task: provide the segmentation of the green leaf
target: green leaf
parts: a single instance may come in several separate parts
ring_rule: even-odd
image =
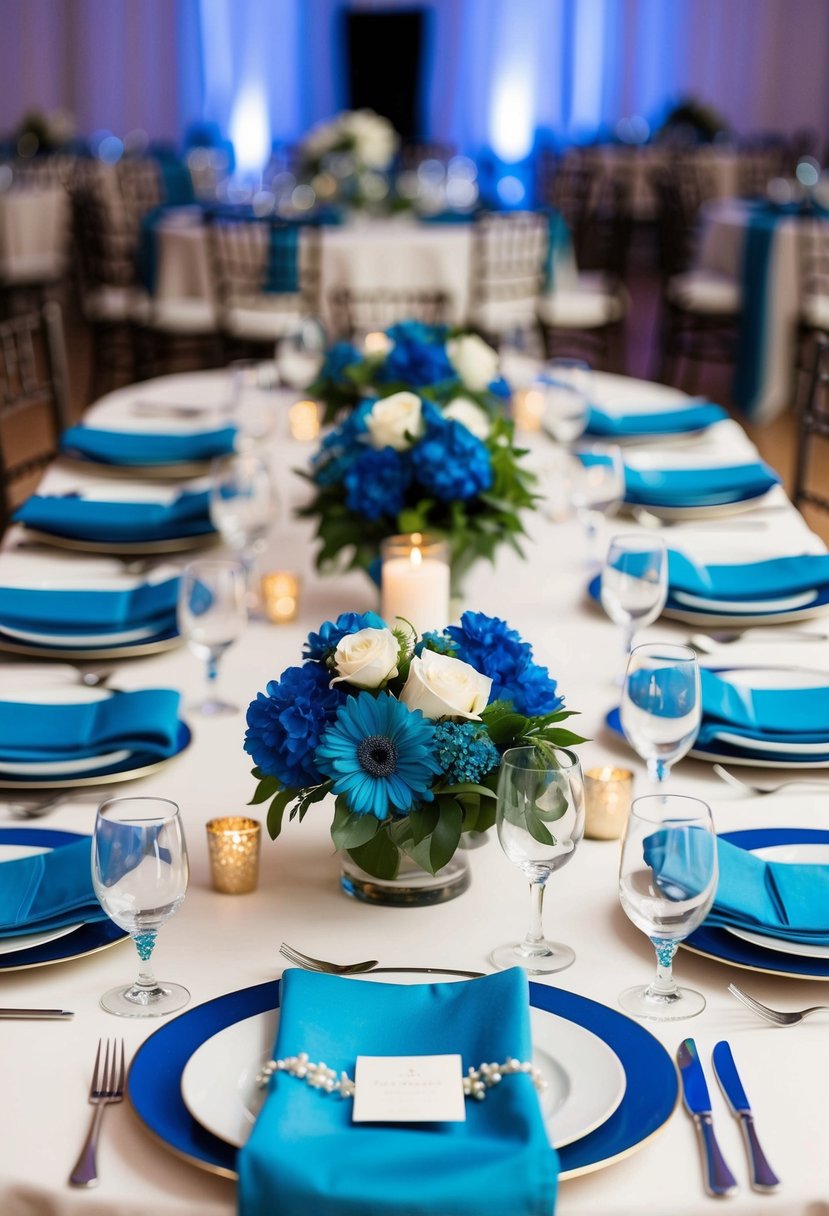
[[[463,826],[463,810],[453,798],[438,798],[439,816],[431,837],[430,858],[430,872],[434,873],[448,863],[458,846]]]
[[[407,818],[411,831],[411,838],[416,846],[433,831],[438,819],[438,807],[436,803],[422,805],[411,810]]]
[[[496,793],[489,787],[479,784],[471,782],[466,782],[448,786],[443,788],[440,792],[453,795],[474,793],[482,797],[493,799],[497,797]]]
[[[286,788],[277,793],[271,803],[267,816],[267,826],[270,837],[275,840],[281,832],[284,813],[289,803],[298,796],[299,792],[294,789]]]
[[[338,798],[335,804],[335,810],[331,830],[332,840],[338,849],[352,850],[366,845],[374,837],[381,825],[373,814],[356,814],[349,810],[345,802]]]
[[[491,722],[484,718],[488,734],[496,747],[502,748],[523,736],[530,724],[530,719],[518,713],[508,713]]]
[[[257,805],[262,803],[273,797],[281,788],[281,783],[278,778],[271,776],[265,776],[260,779],[252,798],[247,805]]]
[[[301,822],[311,805],[320,802],[331,790],[333,782],[329,780],[312,789],[304,795],[300,801],[298,809],[300,823]]]
[[[347,851],[354,861],[365,871],[375,877],[383,879],[392,879],[397,876],[400,862],[400,852],[387,830],[380,830],[366,843],[358,847],[349,847]]]

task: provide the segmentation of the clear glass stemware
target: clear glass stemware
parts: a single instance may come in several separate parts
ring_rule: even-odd
[[[600,596],[603,608],[613,622],[622,627],[625,664],[631,650],[636,630],[652,623],[659,617],[666,603],[668,586],[668,564],[666,544],[659,538],[647,538],[634,534],[616,536],[610,542],[601,575]]]
[[[606,518],[616,513],[624,500],[625,492],[625,473],[621,449],[615,445],[593,444],[577,444],[573,450],[571,496],[573,508],[584,529],[591,551],[595,549],[601,526]]]
[[[179,632],[195,655],[205,663],[208,691],[206,699],[194,707],[198,712],[209,716],[237,712],[237,707],[219,699],[215,692],[219,660],[227,649],[241,634],[247,622],[245,571],[240,563],[203,560],[189,564],[182,573],[179,586],[178,615]]]
[[[252,454],[239,454],[226,461],[218,461],[214,464],[210,495],[210,515],[213,523],[227,545],[234,553],[245,570],[249,609],[257,608],[255,573],[257,560],[267,546],[270,529],[279,516],[280,505],[272,473],[266,461]]]
[[[168,799],[148,797],[111,798],[98,808],[92,844],[92,879],[95,893],[106,914],[132,937],[139,957],[139,976],[133,984],[108,990],[101,999],[101,1006],[109,1012],[125,1017],[162,1016],[184,1007],[191,999],[188,990],[179,984],[156,981],[150,962],[158,931],[179,908],[185,896],[189,874],[187,848],[178,806]]]
[[[652,984],[626,989],[619,997],[621,1007],[634,1016],[664,1020],[676,1020],[697,1015],[705,1006],[705,998],[695,990],[677,987],[672,974],[672,961],[679,944],[703,922],[713,904],[718,876],[716,841],[710,808],[696,798],[663,794],[637,798],[632,805],[622,846],[619,877],[621,907],[635,926],[648,936],[656,951],[656,975]]]
[[[690,647],[669,643],[648,643],[636,647],[631,651],[625,677],[620,714],[622,730],[629,743],[646,763],[651,780],[659,787],[667,781],[671,766],[691,749],[701,723],[701,696],[699,668],[696,654]]]
[[[325,331],[320,321],[314,317],[305,317],[292,332],[283,337],[277,342],[275,359],[277,373],[281,384],[296,390],[304,391],[315,381],[323,363],[327,341]]]
[[[542,396],[543,404],[542,422],[545,430],[557,444],[569,445],[582,436],[587,425],[590,402],[590,366],[585,361],[572,358],[556,358],[547,362],[535,386]]]
[[[570,861],[584,833],[583,779],[580,764],[574,752],[547,746],[513,748],[504,753],[499,774],[497,796],[497,832],[502,849],[511,862],[521,870],[530,882],[532,901],[531,923],[524,940],[496,947],[490,954],[491,961],[499,969],[521,965],[529,974],[544,974],[559,971],[571,965],[576,956],[569,945],[548,941],[544,936],[542,918],[544,891],[550,875]]]

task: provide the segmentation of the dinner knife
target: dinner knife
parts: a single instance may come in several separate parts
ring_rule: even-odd
[[[28,1019],[45,1020],[50,1019],[67,1020],[74,1017],[74,1012],[61,1009],[29,1008],[0,1008],[0,1019]]]
[[[739,1187],[723,1156],[715,1136],[709,1092],[695,1042],[689,1038],[680,1044],[677,1054],[677,1061],[681,1075],[684,1103],[694,1122],[703,1159],[705,1188],[708,1194],[718,1197],[734,1195]]]
[[[739,1121],[744,1137],[750,1165],[750,1186],[758,1192],[774,1192],[780,1185],[780,1180],[770,1166],[762,1150],[756,1133],[751,1107],[739,1077],[730,1046],[726,1041],[719,1041],[714,1048],[712,1057],[715,1073],[732,1112]]]

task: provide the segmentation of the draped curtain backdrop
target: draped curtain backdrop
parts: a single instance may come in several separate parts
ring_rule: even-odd
[[[262,164],[273,140],[289,140],[346,104],[341,22],[343,9],[421,8],[428,17],[426,138],[447,141],[473,154],[489,147],[503,162],[519,162],[529,153],[540,130],[562,139],[588,138],[635,114],[655,123],[674,100],[689,94],[717,109],[738,132],[815,127],[824,142],[829,136],[829,3],[825,0],[361,0],[115,0],[0,0],[0,133],[15,126],[25,108],[71,109],[83,134],[107,127],[120,136],[139,127],[158,139],[178,139],[192,121],[213,121],[235,141],[241,166]]]

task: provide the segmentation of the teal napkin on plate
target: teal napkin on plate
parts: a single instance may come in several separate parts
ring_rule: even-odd
[[[779,483],[779,476],[760,461],[745,464],[704,468],[635,469],[625,465],[626,502],[647,506],[686,507],[712,506],[737,502],[760,495]]]
[[[108,542],[143,543],[207,534],[214,530],[209,513],[209,491],[183,491],[171,502],[111,502],[87,499],[77,496],[49,496],[33,495],[15,512],[14,520],[44,532],[68,538],[104,543]]]
[[[727,680],[710,670],[701,670],[703,720],[696,742],[709,744],[721,730],[750,739],[782,743],[826,743],[829,753],[829,679],[826,687],[782,688],[754,688]]]
[[[83,425],[68,428],[61,439],[61,451],[68,456],[78,455],[96,462],[123,467],[209,461],[216,457],[229,455],[234,449],[237,428],[230,426],[209,430],[184,433],[159,433],[111,431]]]
[[[126,749],[156,759],[167,758],[175,753],[178,741],[180,693],[170,689],[142,689],[138,691],[113,693],[104,699],[90,702],[50,704],[0,700],[0,773],[4,762],[27,763],[42,763],[91,757],[110,751]]]
[[[466,1122],[402,1124],[351,1123],[351,1101],[325,1094],[290,1076],[278,1073],[248,1142],[238,1155],[240,1216],[509,1216],[551,1216],[557,1189],[557,1153],[550,1147],[533,1083],[525,1073],[509,1076],[488,1092],[485,1101],[466,1101]],[[510,1056],[532,1059],[526,975],[517,968],[472,981],[408,986],[367,982],[288,969],[284,975],[275,1058],[308,1052],[310,1059],[354,1076],[356,1055],[462,1054],[463,1069]]]
[[[42,588],[0,587],[0,631],[4,625],[59,634],[78,633],[79,637],[92,632],[110,632],[152,625],[160,634],[175,627],[179,578],[175,576],[158,582],[141,584],[130,589],[90,590],[79,588]]]
[[[84,836],[76,842],[47,852],[0,863],[0,938],[8,938],[77,923],[104,920],[106,916],[93,891],[91,875],[91,839]]]
[[[728,416],[723,407],[710,403],[699,403],[671,410],[650,410],[646,412],[609,413],[595,405],[591,405],[588,415],[586,434],[604,438],[620,438],[653,435],[679,434],[704,429]]]
[[[829,554],[806,554],[739,564],[707,565],[696,561],[687,554],[669,550],[669,591],[682,591],[715,599],[733,600],[774,598],[820,588],[829,583]]]
[[[299,290],[299,250],[300,226],[295,224],[271,223],[269,227],[266,270],[263,288],[264,292],[278,294],[296,294]]]

